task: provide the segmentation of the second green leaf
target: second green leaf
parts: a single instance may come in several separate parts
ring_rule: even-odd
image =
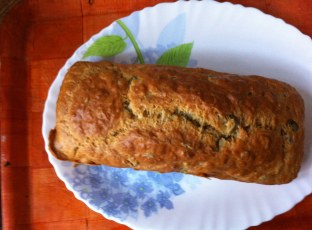
[[[126,48],[126,44],[122,37],[116,35],[112,35],[110,36],[105,36],[98,39],[89,47],[83,56],[83,58],[85,58],[91,56],[98,56],[105,57],[105,58],[114,56],[122,52]]]
[[[188,64],[193,46],[193,43],[186,43],[172,48],[163,53],[157,61],[156,64],[164,65],[181,66],[185,67]]]

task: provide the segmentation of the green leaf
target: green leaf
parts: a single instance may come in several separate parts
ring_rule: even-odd
[[[109,36],[105,36],[98,39],[90,46],[84,54],[83,57],[84,58],[91,56],[111,57],[116,55],[120,53],[126,48],[126,44],[124,41],[122,37],[116,35],[113,35]]]
[[[156,64],[165,65],[181,66],[185,67],[188,64],[191,53],[193,47],[193,43],[186,43],[172,48],[163,53],[157,61]]]

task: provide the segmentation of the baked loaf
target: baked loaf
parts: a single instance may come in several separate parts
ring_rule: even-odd
[[[211,177],[266,184],[277,184],[288,183],[297,176],[303,155],[304,123],[304,104],[302,98],[295,89],[286,83],[258,76],[241,76],[202,69],[148,65],[136,65],[115,64],[107,62],[92,63],[88,62],[78,62],[71,67],[65,77],[59,95],[56,112],[56,128],[50,132],[50,149],[58,159],[87,164],[104,165],[162,172],[179,172],[207,177]]]

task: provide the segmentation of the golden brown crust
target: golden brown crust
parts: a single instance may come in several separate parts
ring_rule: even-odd
[[[72,66],[66,75],[58,98],[56,116],[56,130],[51,133],[51,151],[60,159],[89,164],[102,164],[118,167],[131,167],[137,169],[170,172],[174,171],[203,176],[267,184],[275,184],[288,183],[297,176],[303,155],[304,117],[304,101],[293,87],[279,81],[257,76],[240,76],[201,69],[197,69],[151,65],[126,65],[103,62],[98,63],[78,62]]]

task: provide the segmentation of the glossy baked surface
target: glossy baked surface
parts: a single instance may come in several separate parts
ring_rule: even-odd
[[[204,69],[147,65],[123,65],[106,62],[95,63],[87,62],[78,62],[69,69],[63,81],[57,104],[56,121],[56,129],[52,134],[51,146],[56,156],[60,159],[81,163],[166,172],[180,172],[189,174],[267,184],[277,184],[288,183],[297,176],[303,155],[304,121],[304,106],[302,98],[296,90],[286,83],[258,76],[241,76],[216,72]]]

